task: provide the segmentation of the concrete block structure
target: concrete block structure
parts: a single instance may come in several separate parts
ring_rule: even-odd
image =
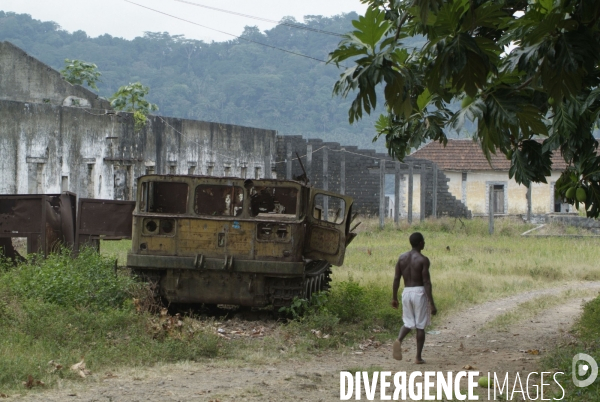
[[[415,219],[437,216],[469,217],[471,214],[467,207],[449,192],[448,184],[449,180],[437,167],[433,162],[423,159],[408,157],[401,163],[394,160],[386,154],[378,153],[373,150],[364,150],[354,146],[343,146],[338,143],[327,142],[317,139],[307,140],[300,136],[277,136],[276,177],[296,178],[303,174],[301,161],[312,184],[317,187],[345,194],[354,197],[356,212],[369,216],[378,216],[380,212],[387,209],[382,203],[382,191],[384,187],[380,179],[383,164],[383,175],[395,175],[398,190],[397,215],[401,218],[408,218],[411,211]],[[412,166],[412,197],[408,197],[411,191],[409,166]]]

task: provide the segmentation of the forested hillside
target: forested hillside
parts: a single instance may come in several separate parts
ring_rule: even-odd
[[[332,88],[341,71],[336,67],[240,39],[223,42],[207,43],[165,33],[148,33],[133,40],[126,40],[108,35],[92,38],[82,31],[70,33],[63,30],[55,22],[42,22],[27,15],[0,11],[0,40],[8,40],[57,70],[63,67],[65,58],[85,60],[97,64],[102,76],[98,86],[100,95],[108,97],[122,85],[137,81],[150,86],[149,100],[159,105],[159,113],[164,115],[274,129],[283,134],[295,134],[366,147],[383,149],[384,143],[372,144],[374,117],[366,116],[364,120],[353,126],[348,125],[347,114],[350,101],[332,97]],[[241,37],[324,60],[340,41],[339,37],[279,25],[264,32],[248,26]],[[301,25],[342,34],[352,29],[351,22],[357,15],[352,13],[328,18],[317,16],[307,16]]]

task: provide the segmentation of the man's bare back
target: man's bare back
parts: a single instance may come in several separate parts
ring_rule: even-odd
[[[423,271],[426,267],[427,271],[430,263],[428,258],[424,256],[417,250],[414,249],[400,255],[396,267],[396,276],[401,276],[404,280],[404,287],[424,286],[423,275]]]

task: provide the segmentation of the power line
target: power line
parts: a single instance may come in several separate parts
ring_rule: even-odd
[[[195,6],[213,10],[230,14],[244,17],[261,21],[275,23],[275,24],[287,26],[293,28],[305,30],[328,35],[340,37],[344,37],[344,35],[342,34],[310,27],[304,25],[296,24],[285,22],[281,22],[269,19],[236,12],[222,9],[188,1],[182,0],[173,0],[175,1]]]
[[[129,0],[123,0],[126,2],[155,12],[161,14],[195,25],[217,32],[243,40],[263,46],[267,47],[281,51],[298,56],[310,59],[327,64],[327,61],[310,56],[300,53],[295,52],[253,40],[248,38],[242,37],[219,30],[188,20],[148,7],[134,2]]]

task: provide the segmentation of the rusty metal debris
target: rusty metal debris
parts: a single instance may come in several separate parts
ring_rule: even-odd
[[[131,239],[132,212],[135,206],[135,201],[121,201],[81,198],[77,204],[76,194],[64,192],[60,194],[15,195],[0,195],[0,248],[4,256],[16,262],[24,259],[12,243],[14,238],[26,238],[26,253],[38,253],[46,257],[50,253],[58,251],[60,247],[68,247],[76,252],[84,245],[92,245],[97,248],[99,239]]]
[[[77,250],[84,246],[91,246],[99,250],[99,239],[111,240],[131,239],[132,229],[132,213],[135,207],[135,201],[123,201],[100,199],[79,198],[76,233],[74,248]]]
[[[14,260],[19,259],[20,254],[13,248],[11,238],[27,238],[27,253],[40,253],[45,256],[54,251],[62,244],[73,245],[75,230],[75,203],[76,197],[74,193],[65,192],[61,194],[33,195],[0,195],[0,234],[1,244],[5,256]]]

